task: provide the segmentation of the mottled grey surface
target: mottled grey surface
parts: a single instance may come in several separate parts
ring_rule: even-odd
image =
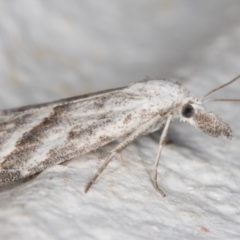
[[[193,96],[200,96],[212,88],[229,80],[240,73],[240,4],[239,0],[185,1],[112,1],[108,0],[98,1],[14,0],[16,1],[0,1],[0,108],[15,107],[26,104],[38,103],[98,90],[121,86],[149,77],[153,78],[174,77],[184,82],[191,91]],[[3,188],[0,193],[0,239],[7,239],[177,239],[239,239],[240,235],[240,173],[239,150],[240,140],[239,103],[217,103],[209,103],[208,108],[217,113],[231,126],[235,137],[231,141],[209,137],[182,123],[172,123],[169,135],[174,144],[165,146],[159,171],[159,184],[168,195],[164,199],[154,190],[150,179],[158,145],[159,133],[141,138],[123,152],[123,164],[116,158],[86,196],[83,192],[85,185],[103,161],[107,153],[115,144],[62,165],[57,166],[45,171],[30,181]],[[221,97],[239,98],[240,81],[213,95]]]

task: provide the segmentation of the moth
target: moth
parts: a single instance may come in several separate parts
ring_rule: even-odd
[[[240,75],[225,84],[212,90],[198,98],[190,97],[189,92],[182,84],[168,80],[146,80],[135,83],[129,86],[65,99],[48,103],[27,106],[0,111],[0,186],[25,178],[40,172],[45,169],[72,159],[76,157],[87,153],[118,139],[124,139],[111,152],[102,165],[86,186],[85,191],[86,193],[97,178],[107,166],[111,160],[133,141],[142,135],[146,135],[163,127],[152,177],[154,187],[161,195],[166,196],[157,184],[157,170],[164,141],[168,131],[170,123],[173,119],[178,118],[207,134],[214,137],[224,136],[228,139],[232,139],[232,131],[229,125],[221,120],[218,116],[206,110],[202,104],[213,101],[239,101],[239,99],[211,99],[205,100],[205,97],[237,80]]]

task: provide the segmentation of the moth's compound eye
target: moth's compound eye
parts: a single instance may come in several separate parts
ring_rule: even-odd
[[[193,106],[189,104],[185,104],[182,109],[182,113],[183,117],[188,118],[190,118],[194,115],[195,111],[193,107],[191,107]]]

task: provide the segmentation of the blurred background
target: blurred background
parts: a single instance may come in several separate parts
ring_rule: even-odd
[[[221,77],[221,81],[226,81],[240,73],[240,63],[239,58],[233,58],[240,54],[240,4],[239,0],[205,0],[201,1],[153,0],[146,1],[140,0],[120,0],[85,1],[71,0],[66,1],[52,0],[0,0],[0,107],[5,108],[43,102],[104,89],[122,86],[150,77],[154,79],[165,78],[176,78],[180,81],[187,80],[205,81],[205,85],[209,80]]]

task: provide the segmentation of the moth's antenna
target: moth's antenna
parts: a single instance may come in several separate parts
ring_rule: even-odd
[[[240,101],[240,99],[207,99],[203,101],[204,103],[217,101],[226,102],[236,102]]]
[[[199,98],[201,100],[205,98],[207,96],[211,94],[216,91],[217,91],[222,88],[223,88],[232,83],[238,79],[240,78],[240,75],[239,75],[230,81],[216,88],[211,90],[212,91],[207,92],[206,94]]]

